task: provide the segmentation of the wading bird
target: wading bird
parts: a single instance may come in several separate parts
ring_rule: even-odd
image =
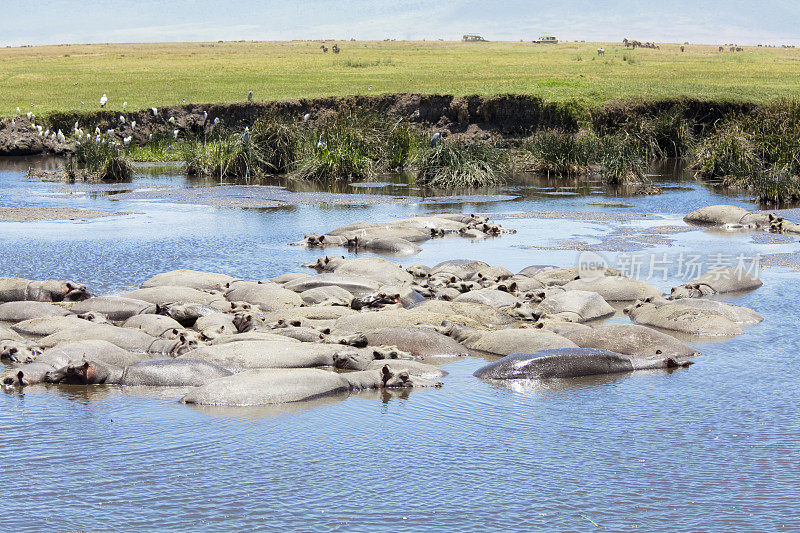
[[[245,144],[249,143],[250,137],[250,132],[248,127],[245,127],[244,134],[243,132],[242,138],[242,142]]]
[[[434,147],[440,143],[442,139],[442,137],[441,132],[436,132],[432,137],[430,141],[430,147]]]
[[[248,101],[252,101],[253,97],[253,92],[251,89],[248,93],[247,98]]]
[[[157,116],[157,108],[153,107],[152,109],[151,107],[151,110],[154,116]]]
[[[310,118],[310,113],[306,113],[303,117],[303,122],[308,122],[308,121]]]
[[[127,106],[127,101],[124,101],[122,105],[122,110],[125,111]]]
[[[101,98],[100,100],[100,104],[101,108],[104,108],[108,100],[106,94],[104,93]]]

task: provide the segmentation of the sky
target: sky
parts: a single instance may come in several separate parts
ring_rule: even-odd
[[[0,0],[0,46],[77,43],[248,40],[335,39],[381,40],[385,38],[458,40],[465,33],[477,33],[489,40],[531,40],[542,34],[553,34],[564,40],[619,41],[626,37],[643,41],[754,45],[759,44],[800,44],[800,0],[661,0],[644,2],[639,0],[397,0],[93,0],[39,0],[33,3],[22,0]]]

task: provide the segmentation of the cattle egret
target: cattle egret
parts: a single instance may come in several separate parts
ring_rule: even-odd
[[[127,106],[127,101],[124,101],[122,105],[122,110],[125,111]]]
[[[249,143],[250,137],[250,132],[248,127],[245,127],[244,134],[243,132],[242,138],[242,142],[246,144]]]
[[[219,119],[220,118],[216,117],[213,122],[214,125],[217,125],[219,123]]]
[[[182,101],[182,103],[186,104],[184,103],[186,103],[186,99],[184,98]]]
[[[111,136],[114,135],[115,130],[113,129],[108,129],[107,131],[107,135]]]
[[[12,119],[11,124],[12,129],[14,126],[15,128],[15,120]]]
[[[49,136],[50,132],[50,130],[48,129],[46,129],[43,134],[45,137]]]
[[[130,143],[132,139],[132,136],[128,136],[123,138],[123,144],[127,147]]]
[[[157,108],[153,107],[152,109],[151,107],[151,110],[154,116],[157,116]]]
[[[101,132],[100,131],[99,126],[95,128],[95,135],[100,135]]]
[[[122,115],[119,116],[119,121],[124,124],[126,121],[125,122],[125,117]]]
[[[308,121],[310,118],[310,113],[306,113],[303,117],[303,122],[308,122]]]
[[[31,119],[32,115],[32,113],[31,112],[27,112],[26,115],[28,119]]]
[[[248,101],[252,101],[253,97],[253,92],[251,89],[248,93],[247,98]]]
[[[17,107],[16,109],[17,115],[20,115],[21,113],[20,107]]]
[[[369,91],[372,91],[373,88],[371,84],[368,88]]]
[[[107,102],[107,97],[105,93],[104,93],[101,98],[100,101],[101,108],[105,107],[105,106]]]
[[[174,138],[177,139],[179,132],[178,128],[177,130],[176,128],[173,132]]]
[[[430,147],[434,147],[441,142],[442,138],[442,136],[440,132],[436,132],[432,137],[430,141]]]
[[[53,142],[54,141],[57,139],[56,133],[52,133],[50,136],[50,138]]]
[[[86,136],[86,140],[89,141],[91,140],[91,134],[88,134],[87,132]]]
[[[77,120],[74,124],[74,129],[78,129],[79,125],[79,123]]]
[[[204,121],[208,119],[207,118],[208,115],[206,111],[205,110],[203,114],[204,118]]]
[[[168,120],[168,121],[170,124],[174,124],[175,122],[175,118],[172,116],[170,116]]]
[[[57,138],[60,143],[64,143],[66,140],[64,135],[60,129],[59,129],[57,133]]]
[[[136,121],[132,121],[130,125],[131,127],[131,129],[135,129],[136,125]]]
[[[316,146],[320,149],[324,149],[326,148],[326,144],[324,140],[321,138],[320,137]]]
[[[150,135],[149,133],[148,140],[152,140],[153,138],[153,134],[151,133]]]

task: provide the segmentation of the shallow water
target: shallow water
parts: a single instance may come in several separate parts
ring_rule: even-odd
[[[470,375],[486,361],[472,357],[449,364],[443,389],[414,391],[406,397],[369,393],[277,408],[194,409],[178,403],[180,390],[155,391],[101,387],[34,387],[0,394],[0,428],[6,445],[0,450],[6,496],[0,521],[4,529],[217,530],[263,529],[342,530],[615,530],[748,531],[800,527],[797,474],[800,463],[798,406],[796,269],[772,266],[761,268],[762,289],[729,300],[758,310],[766,319],[739,338],[694,343],[704,353],[691,368],[671,372],[650,372],[504,388],[477,380]],[[722,234],[696,228],[678,232],[684,213],[710,203],[737,203],[753,208],[746,198],[712,190],[671,171],[655,178],[664,195],[635,197],[594,183],[581,185],[531,179],[438,204],[406,184],[327,192],[390,196],[401,200],[364,206],[320,203],[265,209],[228,208],[136,198],[145,189],[200,187],[173,170],[150,169],[120,187],[70,186],[24,180],[25,164],[0,164],[0,204],[102,209],[127,214],[79,222],[0,223],[0,275],[76,279],[98,293],[130,289],[155,273],[176,268],[206,269],[258,280],[295,270],[321,253],[287,245],[288,241],[357,220],[378,220],[437,211],[493,212],[515,234],[473,243],[457,238],[428,241],[420,254],[399,261],[428,264],[463,256],[518,270],[530,264],[575,265],[581,249],[597,250],[611,265],[622,266],[631,258],[669,257],[669,264],[648,281],[665,290],[688,277],[677,269],[677,257],[700,252],[704,266],[723,255],[798,254],[797,238],[770,241],[753,233]],[[348,255],[344,249],[328,249],[327,254]],[[261,194],[240,187],[242,197]],[[514,200],[487,201],[506,195]]]

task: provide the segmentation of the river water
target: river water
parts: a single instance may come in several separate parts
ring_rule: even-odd
[[[692,277],[687,265],[741,260],[759,268],[764,287],[728,300],[757,310],[766,320],[735,339],[691,343],[704,353],[691,368],[671,372],[649,372],[503,388],[471,377],[486,360],[471,357],[448,364],[443,389],[395,393],[363,393],[277,408],[194,408],[178,403],[182,390],[39,386],[0,393],[0,456],[5,494],[0,529],[22,531],[61,530],[246,530],[253,529],[338,531],[495,530],[605,530],[744,531],[800,528],[800,438],[798,358],[797,239],[750,233],[722,233],[685,226],[681,217],[701,205],[732,203],[754,208],[747,197],[698,184],[678,167],[656,169],[654,179],[664,194],[640,197],[593,182],[583,184],[525,177],[499,188],[439,197],[426,196],[400,179],[324,191],[293,185],[289,189],[246,186],[215,187],[185,179],[176,168],[143,168],[131,183],[109,186],[69,185],[26,180],[27,165],[53,166],[57,161],[0,161],[0,204],[9,206],[72,207],[123,213],[84,221],[0,222],[0,275],[68,279],[86,283],[93,292],[106,293],[133,288],[155,273],[180,268],[218,271],[248,279],[264,279],[300,268],[320,253],[286,245],[304,236],[359,220],[383,220],[430,212],[485,212],[518,233],[472,243],[457,238],[425,242],[422,253],[399,262],[432,265],[451,258],[478,259],[516,271],[530,264],[575,265],[581,252],[589,251],[665,290]]]

